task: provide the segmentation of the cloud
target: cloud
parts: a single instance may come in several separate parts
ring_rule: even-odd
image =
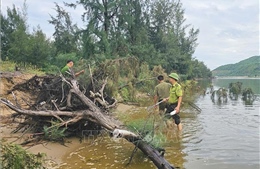
[[[65,7],[63,2],[65,1],[63,0],[54,0],[56,1],[50,0],[43,0],[45,1],[39,0],[28,0],[26,1],[27,9],[27,18],[28,18],[27,22],[29,25],[30,32],[31,31],[38,26],[40,26],[40,27],[46,35],[46,36],[50,38],[54,32],[54,26],[48,23],[50,22],[47,22],[51,19],[50,15],[55,17],[57,13],[56,12],[55,2],[60,6],[70,13],[71,18],[73,24],[77,24],[80,26],[82,25],[81,16],[83,12],[83,8],[79,7],[75,11],[73,8]],[[13,4],[15,4],[15,7],[21,10],[23,6],[24,1],[20,0],[2,0],[1,9],[2,13],[5,14],[6,12],[7,7],[11,8],[12,9],[13,8]],[[75,0],[66,0],[67,3],[75,3]]]
[[[209,0],[182,0],[185,11],[185,16],[188,22],[196,28],[200,29],[200,33],[198,37],[198,41],[199,45],[194,55],[198,60],[202,61],[212,70],[217,67],[225,64],[236,63],[255,55],[259,55],[259,8],[258,10],[259,5],[257,1],[237,0],[228,1],[224,0],[213,1]]]

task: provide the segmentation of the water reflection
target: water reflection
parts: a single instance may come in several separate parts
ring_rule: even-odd
[[[232,78],[234,79],[230,78],[218,78],[220,79],[214,79],[212,82],[217,88],[221,87],[228,88],[229,84],[232,83],[241,82],[242,84],[242,91],[245,88],[251,88],[254,93],[256,94],[260,94],[260,79],[254,78]]]
[[[223,88],[219,88],[218,90],[214,90],[211,94],[211,99],[213,103],[217,103],[219,105],[227,103],[228,96],[228,92],[227,89]]]
[[[206,169],[211,168],[215,169],[230,168],[245,169],[243,168],[252,169],[259,168],[259,144],[260,140],[259,135],[259,109],[260,103],[259,96],[260,90],[255,90],[257,94],[254,101],[250,103],[247,103],[240,97],[236,100],[229,99],[226,104],[217,104],[212,102],[210,94],[211,87],[206,84],[207,88],[207,95],[199,97],[195,103],[202,109],[201,113],[197,115],[197,121],[194,121],[199,124],[198,131],[195,131],[192,136],[187,136],[188,142],[185,142],[183,151],[187,154],[185,164],[185,168],[197,168]],[[218,79],[216,84],[214,80],[212,84],[215,89],[227,87],[230,82],[228,79],[223,79],[224,82]],[[250,87],[253,89],[259,88],[260,78],[257,83],[255,79],[252,82],[243,80],[243,85],[248,84],[244,87]]]
[[[257,95],[255,95],[251,88],[245,88],[242,92],[242,100],[244,101],[245,105],[253,105],[253,103],[257,97]]]
[[[259,94],[259,86],[256,87],[255,85],[259,85],[260,79],[253,79],[248,79],[245,81],[245,79],[237,80],[239,81],[234,82],[234,79],[220,79],[216,80],[213,80],[214,85],[214,87],[212,83],[209,88],[205,89],[210,91],[206,93],[211,93],[211,99],[214,104],[218,104],[219,105],[223,104],[227,104],[229,97],[230,101],[238,101],[236,100],[241,99],[243,100],[245,105],[253,105],[253,103],[257,97],[258,96],[254,94],[253,89],[255,89]],[[245,82],[247,82],[245,86],[244,87],[241,81]],[[253,83],[248,83],[247,81],[253,81],[251,82]],[[228,89],[224,88],[228,85]],[[218,88],[215,91],[214,88]],[[222,86],[217,86],[217,85],[221,85]]]

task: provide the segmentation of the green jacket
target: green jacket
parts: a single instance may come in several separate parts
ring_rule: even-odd
[[[61,71],[62,75],[66,77],[70,77],[69,76],[73,77],[73,72],[71,68],[67,65],[65,66],[61,69]]]
[[[176,103],[178,102],[178,98],[182,96],[183,94],[182,88],[180,84],[176,83],[170,88],[170,94],[168,102],[171,104],[172,103]]]

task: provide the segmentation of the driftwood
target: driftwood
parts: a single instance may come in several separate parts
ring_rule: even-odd
[[[63,111],[56,105],[54,106],[58,109],[56,111],[52,110],[26,110],[19,107],[15,105],[9,101],[5,99],[1,99],[0,102],[4,104],[19,114],[30,116],[54,117],[60,121],[60,126],[65,126],[73,124],[83,119],[91,121],[101,126],[112,133],[114,137],[121,137],[127,140],[132,143],[141,150],[144,154],[148,156],[150,160],[152,160],[155,166],[160,169],[172,169],[174,168],[163,156],[159,151],[150,145],[145,141],[139,135],[129,131],[125,130],[121,123],[112,118],[95,104],[92,100],[85,96],[80,90],[77,81],[74,79],[70,81],[70,82],[63,78],[63,79],[71,88],[67,97],[67,107],[71,107],[71,95],[73,94],[77,96],[83,104],[85,104],[88,108],[88,109],[72,111]],[[69,119],[63,120],[61,116],[69,117]],[[52,102],[55,104],[55,101]]]

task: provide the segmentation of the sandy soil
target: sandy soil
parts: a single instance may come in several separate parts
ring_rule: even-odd
[[[10,73],[12,72],[0,72],[0,97],[3,98],[7,99],[14,103],[16,102],[16,99],[22,107],[26,108],[30,102],[31,97],[29,93],[18,91],[20,92],[14,91],[13,93],[9,93],[9,89],[10,91],[16,84],[20,84],[33,77],[35,75],[29,74],[22,74],[22,73],[17,71],[17,72]],[[6,106],[2,104],[0,104],[0,116],[5,116],[11,114],[15,112],[11,110]]]

